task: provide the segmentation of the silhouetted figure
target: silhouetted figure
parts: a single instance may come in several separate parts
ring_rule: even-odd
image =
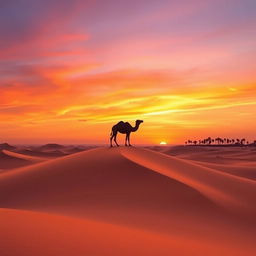
[[[112,131],[110,137],[110,144],[111,148],[113,146],[112,143],[113,137],[117,146],[119,146],[116,140],[117,134],[118,132],[124,134],[126,134],[125,145],[126,147],[128,141],[128,146],[131,146],[130,141],[130,133],[138,130],[139,126],[143,121],[144,120],[136,120],[135,128],[130,125],[130,123],[121,121],[117,123],[117,124],[112,127]]]

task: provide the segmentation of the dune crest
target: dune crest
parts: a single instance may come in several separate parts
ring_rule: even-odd
[[[229,165],[214,163],[205,162],[197,161],[192,160],[194,163],[217,170],[232,174],[236,176],[238,176],[249,179],[256,180],[256,167],[252,166],[240,165]]]
[[[0,169],[5,170],[10,170],[10,169],[22,167],[27,166],[31,164],[31,161],[14,156],[10,155],[3,150],[1,151],[0,152]]]
[[[19,153],[10,151],[8,150],[3,150],[2,152],[7,155],[15,158],[22,159],[35,163],[40,162],[47,160],[48,160],[48,158],[35,156],[32,156]]]
[[[146,149],[136,150],[138,149],[121,149],[122,154],[131,160],[148,168],[161,173],[167,176],[175,179],[196,189],[208,197],[215,202],[225,207],[234,207],[236,211],[244,212],[253,216],[256,212],[256,207],[253,202],[256,194],[256,183],[255,181],[242,178],[227,174],[211,168],[202,166],[187,160],[181,159],[171,156],[167,156],[163,154]]]

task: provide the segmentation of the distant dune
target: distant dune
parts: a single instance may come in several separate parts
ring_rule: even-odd
[[[48,158],[54,158],[66,155],[65,153],[59,150],[43,151],[39,150],[36,148],[18,148],[13,151],[24,155],[39,157]]]
[[[31,156],[29,155],[22,154],[15,152],[14,152],[7,150],[2,150],[2,152],[0,154],[0,169],[10,169],[17,168],[30,165],[47,160],[49,158]]]
[[[57,157],[61,157],[91,149],[96,147],[94,146],[80,146],[66,145],[52,144],[48,144],[41,146],[12,146],[7,143],[2,143],[4,144],[0,144],[0,171],[2,168],[2,171],[9,169],[17,168],[30,165],[39,162],[57,158]]]
[[[194,162],[203,166],[207,167],[228,173],[238,176],[250,179],[256,180],[256,165],[254,166],[246,166],[248,165],[243,166],[236,164],[237,165],[223,164],[218,164],[205,162],[195,161]]]
[[[21,159],[36,163],[39,162],[41,162],[47,160],[47,158],[32,156],[18,153],[6,150],[1,151],[5,154],[14,158]]]
[[[183,146],[165,147],[161,147],[149,147],[150,149],[167,154],[168,155],[177,156],[181,158],[192,160],[197,160],[203,162],[221,163],[226,164],[231,163],[231,164],[235,162],[241,164],[249,162],[256,162],[256,148],[252,147],[216,147],[218,146],[213,147],[201,146],[203,147],[197,146]]]
[[[0,229],[16,240],[9,243],[4,233],[1,238],[4,242],[3,253],[9,251],[15,253],[15,248],[19,250],[19,255],[71,255],[74,249],[73,255],[128,255],[254,255],[254,240],[256,224],[255,216],[256,212],[255,200],[256,190],[256,181],[249,177],[242,177],[234,171],[227,171],[211,164],[207,166],[199,163],[194,160],[183,159],[141,148],[98,148],[38,163],[0,174],[0,208],[6,208],[0,211],[3,221],[0,225]],[[33,237],[40,237],[40,243],[27,246]],[[17,247],[11,247],[13,242]],[[98,242],[102,246],[95,246]]]
[[[250,179],[256,180],[256,148],[252,147],[210,147],[202,146],[204,147],[196,146],[184,146],[162,147],[150,147],[150,149],[172,156],[176,156],[183,159],[190,160],[195,163],[200,165],[228,173],[238,176]]]
[[[10,155],[6,153],[8,151],[1,151],[0,154],[0,169],[2,169],[2,171],[8,169],[16,168],[29,165],[31,162],[25,159],[18,158]]]
[[[17,147],[11,145],[7,143],[3,143],[1,144],[0,145],[0,150],[13,150]]]
[[[53,143],[51,144],[46,144],[42,146],[38,147],[42,150],[59,150],[65,148],[65,146],[63,145],[57,144],[53,144]]]

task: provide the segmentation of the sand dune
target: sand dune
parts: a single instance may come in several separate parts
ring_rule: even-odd
[[[95,216],[102,219],[118,220],[123,223],[130,223],[135,222],[142,225],[151,226],[153,218],[157,215],[162,216],[163,227],[170,222],[168,215],[170,211],[178,216],[180,212],[190,211],[190,219],[194,216],[198,218],[198,212],[204,212],[208,213],[213,212],[220,214],[219,208],[215,209],[215,205],[209,200],[192,188],[181,183],[175,180],[148,169],[131,161],[122,155],[120,149],[106,149],[102,148],[80,153],[28,167],[7,173],[1,176],[0,181],[0,194],[8,195],[4,198],[0,197],[0,206],[8,208],[14,208],[40,210],[69,214],[77,216]],[[113,210],[119,215],[113,218]],[[144,222],[140,217],[145,215],[149,217],[144,217]]]
[[[1,143],[0,146],[0,150],[5,150],[3,149],[8,150],[15,150],[16,148],[16,147],[11,145],[7,143]]]
[[[27,160],[11,156],[2,151],[0,153],[0,169],[4,170],[9,169],[16,168],[29,165],[31,162]]]
[[[232,174],[238,176],[250,179],[256,180],[256,166],[248,166],[234,165],[235,164],[231,165],[219,164],[203,162],[197,161],[193,161],[197,164],[214,169]]]
[[[5,154],[14,158],[26,160],[34,163],[40,162],[44,161],[49,159],[48,158],[42,157],[33,156],[22,154],[19,153],[6,150],[1,151]]]
[[[38,157],[45,158],[54,158],[76,153],[91,149],[96,147],[97,146],[89,145],[77,145],[79,146],[73,145],[69,145],[49,144],[45,144],[47,145],[37,146],[32,146],[20,147],[16,148],[14,152],[20,153],[20,154]]]
[[[39,149],[43,151],[52,150],[60,150],[66,147],[63,145],[52,143],[48,144],[46,144],[39,147]]]
[[[140,154],[132,149],[123,151],[123,154],[131,160],[148,168],[153,169],[167,176],[175,179],[194,188],[215,202],[225,207],[236,208],[237,211],[244,212],[254,215],[256,212],[256,207],[253,203],[256,192],[256,182],[252,180],[248,180],[221,172],[210,168],[201,166],[190,161],[185,160],[170,156],[167,157],[163,154],[154,152],[146,149],[140,150]]]
[[[157,255],[166,256],[173,255],[180,256],[207,255],[211,256],[222,255],[229,255],[236,256],[249,255],[253,252],[253,248],[248,246],[241,248],[235,244],[216,244],[203,239],[199,240],[184,236],[168,235],[152,232],[147,232],[137,229],[84,219],[77,219],[60,216],[31,212],[12,210],[0,210],[1,221],[0,226],[1,231],[0,236],[1,243],[0,252],[1,256],[13,255],[26,256],[43,255],[54,256],[58,255],[67,256],[74,255],[78,256],[87,255],[127,255],[125,256],[144,255],[150,256]]]
[[[190,160],[194,160],[202,162],[224,164],[228,164],[233,165],[234,163],[244,165],[256,163],[256,150],[252,147],[223,147],[191,146],[181,146],[161,147],[150,147],[150,149],[167,154],[168,155],[175,156],[186,159]]]
[[[30,165],[47,160],[49,158],[37,157],[31,156],[18,153],[7,150],[2,150],[2,152],[0,154],[0,169],[7,170],[14,169],[12,168],[17,168]]]
[[[35,248],[24,255],[39,255],[40,248],[49,248],[52,240],[46,236],[50,231],[57,235],[54,241],[63,245],[63,255],[68,255],[74,244],[74,237],[80,237],[77,256],[87,252],[91,255],[125,255],[124,251],[129,255],[212,255],[229,255],[252,255],[254,242],[256,205],[255,205],[256,185],[255,181],[229,174],[222,171],[197,164],[191,161],[169,156],[146,149],[134,148],[99,148],[90,150],[20,168],[0,175],[0,208],[38,211],[51,214],[36,213],[10,210],[2,210],[0,214],[6,219],[4,228],[8,229],[7,224],[11,225],[14,219],[21,228],[16,242],[19,249],[30,239],[37,230],[43,235],[42,245]],[[87,245],[82,246],[82,241],[87,240],[93,245],[105,236],[109,243],[101,248]],[[23,237],[26,232],[26,223],[30,219],[32,224],[28,224],[29,232]],[[43,255],[57,255],[51,252],[42,250]],[[44,227],[39,223],[47,221],[49,224]],[[121,241],[121,247],[116,243],[116,239]],[[15,232],[14,226],[9,232]],[[62,235],[58,230],[61,225]],[[110,253],[103,254],[104,249]],[[93,239],[89,234],[94,233]],[[7,243],[6,251],[10,248]],[[53,249],[58,251],[58,246]]]
[[[54,158],[62,156],[67,155],[67,154],[59,150],[45,151],[41,151],[36,148],[19,148],[14,151],[20,154],[26,155],[34,157],[45,158]]]
[[[204,147],[196,146],[168,146],[162,147],[156,146],[158,147],[149,147],[149,148],[162,153],[173,156],[176,156],[183,159],[190,160],[195,163],[200,165],[242,177],[255,180],[256,178],[256,149],[253,147],[212,147],[202,146]]]

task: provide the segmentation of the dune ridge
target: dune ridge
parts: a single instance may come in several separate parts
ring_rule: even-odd
[[[184,183],[193,187],[217,203],[225,207],[236,207],[235,211],[245,212],[254,216],[256,212],[256,207],[253,202],[256,194],[256,181],[246,179],[218,171],[218,170],[207,167],[201,166],[200,165],[184,159],[179,159],[175,157],[166,155],[146,149],[141,149],[139,154],[133,149],[130,150],[122,150],[122,154],[129,158],[130,160],[142,165],[160,172],[165,175],[176,179]]]
[[[7,150],[3,150],[2,152],[7,155],[15,158],[22,159],[35,163],[47,160],[49,159],[45,157],[32,156],[28,155],[15,152],[14,152]]]
[[[239,176],[244,178],[256,180],[256,167],[252,166],[240,165],[229,165],[214,163],[210,163],[192,160],[190,160],[197,164],[217,170],[226,172],[232,174],[236,176]]]
[[[17,158],[17,157],[6,154],[3,150],[1,151],[0,152],[0,169],[5,170],[10,170],[10,169],[22,167],[31,164],[31,162],[26,159]]]
[[[48,160],[50,158],[32,156],[15,152],[3,149],[0,153],[0,169],[2,169],[2,173],[6,172],[7,171],[9,172],[15,170],[15,168],[18,168],[36,164],[37,163]]]

